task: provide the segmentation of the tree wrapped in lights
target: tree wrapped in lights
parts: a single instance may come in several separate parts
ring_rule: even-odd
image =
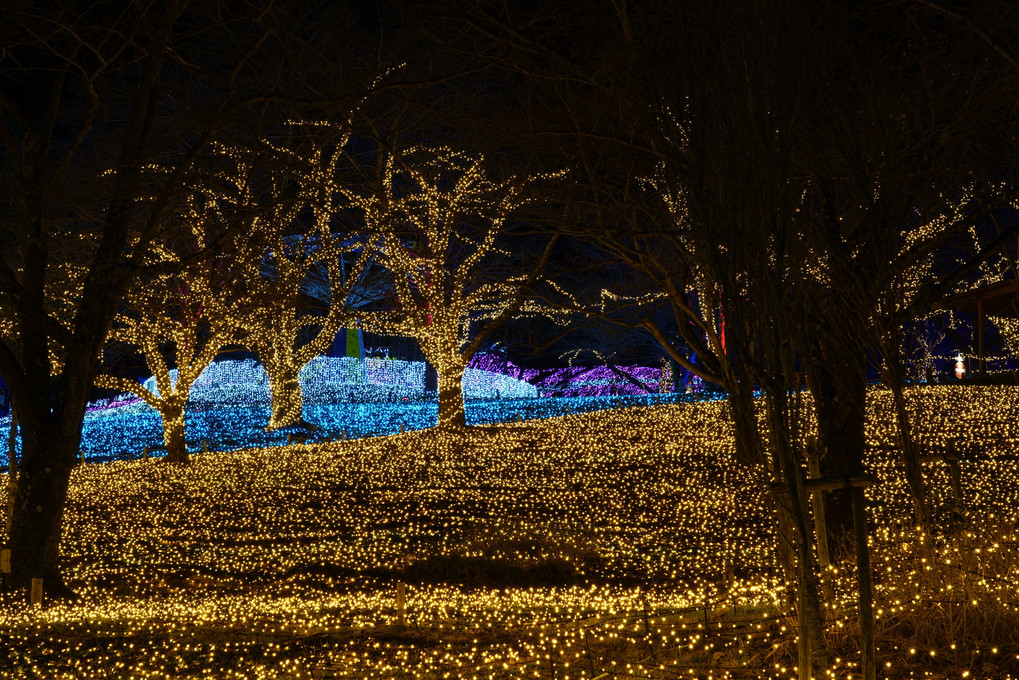
[[[534,267],[527,273],[497,243],[509,217],[534,199],[531,189],[536,182],[553,176],[543,175],[497,180],[489,176],[484,157],[441,148],[416,147],[400,152],[381,153],[376,183],[344,191],[349,200],[363,215],[366,231],[378,263],[390,274],[391,309],[360,313],[359,320],[374,333],[416,336],[426,358],[438,370],[439,428],[465,427],[462,379],[469,361],[492,332],[524,309],[528,289],[550,254],[552,239]]]
[[[188,196],[182,213],[172,228],[178,233],[154,246],[152,267],[169,266],[175,273],[154,276],[152,280],[137,285],[127,296],[124,308],[115,321],[109,340],[131,346],[140,352],[155,380],[155,391],[129,378],[106,374],[97,377],[97,385],[136,394],[161,415],[168,462],[184,463],[188,461],[185,434],[185,407],[191,387],[224,346],[236,342],[245,305],[239,293],[240,272],[247,263],[258,256],[262,242],[256,220],[237,207],[249,207],[253,200],[251,184],[240,174],[238,179],[222,181],[223,186],[234,185],[229,192],[196,191]],[[209,236],[223,233],[226,224],[233,220],[254,224],[226,244],[211,242]]]
[[[272,402],[269,429],[297,424],[303,409],[298,372],[326,347],[347,315],[343,303],[332,304],[326,317],[303,313],[302,298],[322,267],[334,299],[342,302],[352,283],[358,280],[369,253],[363,249],[344,277],[341,258],[347,253],[330,233],[335,191],[331,181],[333,167],[322,168],[323,146],[307,158],[263,141],[268,150],[255,151],[217,146],[227,170],[219,173],[189,196],[178,225],[179,235],[170,234],[157,250],[157,266],[175,263],[182,269],[173,275],[159,277],[129,294],[126,311],[119,316],[110,340],[134,347],[142,354],[156,382],[154,391],[132,380],[110,375],[99,376],[97,385],[137,394],[160,413],[164,427],[164,441],[170,462],[187,462],[184,409],[192,385],[226,345],[242,343],[257,353],[270,380]],[[243,221],[245,229],[227,244],[210,244],[206,235],[220,233],[230,221]],[[319,327],[311,340],[298,345],[303,330]],[[310,212],[313,228],[296,234]],[[217,251],[215,257],[195,257],[211,249]],[[326,164],[335,164],[338,151]]]
[[[158,412],[162,420],[168,462],[188,463],[185,435],[184,411],[191,386],[224,346],[236,337],[236,326],[227,303],[211,294],[201,276],[193,277],[183,275],[165,279],[146,291],[128,297],[131,310],[121,316],[111,338],[134,345],[142,354],[155,380],[155,390],[128,378],[100,374],[96,385],[132,393],[140,397]],[[176,376],[170,366],[176,366]]]
[[[319,146],[306,158],[282,149],[275,150],[297,169],[286,182],[275,182],[274,194],[285,194],[288,186],[297,185],[297,199],[279,203],[283,207],[255,220],[267,243],[263,254],[247,261],[245,274],[248,290],[245,296],[244,334],[243,343],[257,354],[269,377],[272,401],[269,430],[302,423],[303,400],[299,378],[300,369],[329,346],[340,327],[353,319],[346,302],[361,280],[373,253],[358,240],[333,233],[337,214],[345,209],[337,178],[337,165],[344,157],[342,150],[347,138],[346,133],[334,145]],[[307,302],[318,298],[327,290],[331,301],[326,316],[316,315],[314,305]]]

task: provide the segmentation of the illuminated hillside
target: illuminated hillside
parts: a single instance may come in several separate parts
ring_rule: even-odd
[[[431,430],[358,441],[199,455],[184,469],[149,460],[81,466],[75,471],[65,525],[65,567],[82,601],[33,609],[8,601],[0,612],[0,633],[15,643],[0,652],[0,667],[64,678],[151,677],[397,678],[794,677],[795,641],[773,555],[771,515],[755,471],[735,468],[722,402],[609,411],[472,429],[462,436],[439,437]],[[886,444],[892,441],[885,393],[871,395],[871,465],[883,482],[871,494],[878,609],[878,658],[890,677],[962,677],[1003,677],[1016,671],[1017,483],[1014,475],[1016,395],[1005,388],[926,388],[919,416],[927,445],[950,443],[961,452],[967,516],[920,550],[907,527],[908,503]],[[841,608],[831,614],[830,635],[841,655],[836,677],[844,677],[856,661],[851,569],[845,565],[836,589]],[[940,464],[927,464],[936,506],[947,512],[947,474]],[[404,623],[397,607],[399,589],[406,593]]]

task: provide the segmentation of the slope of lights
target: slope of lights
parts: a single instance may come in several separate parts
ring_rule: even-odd
[[[732,436],[721,401],[624,409],[470,429],[460,433],[414,432],[365,440],[201,454],[185,469],[151,460],[82,465],[74,472],[65,523],[64,568],[81,601],[32,608],[6,594],[0,602],[0,666],[19,677],[76,678],[796,678],[794,625],[772,555],[771,513],[757,471],[736,468],[731,461]],[[879,659],[886,678],[1016,677],[1019,669],[1016,529],[1019,485],[1014,473],[1019,395],[1006,388],[929,387],[909,392],[926,449],[961,451],[966,510],[960,518],[945,517],[947,478],[942,463],[926,463],[941,529],[921,546],[908,524],[909,505],[895,468],[890,396],[874,390],[869,407],[870,466],[883,481],[871,490]],[[851,564],[840,564],[829,624],[834,677],[854,677],[856,662]],[[397,604],[401,587],[406,595],[402,626]]]

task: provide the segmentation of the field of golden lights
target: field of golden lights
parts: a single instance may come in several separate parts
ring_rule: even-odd
[[[373,439],[198,455],[183,469],[150,459],[79,466],[73,476],[64,529],[63,568],[80,601],[29,606],[22,595],[0,594],[0,678],[557,678],[795,678],[795,625],[774,556],[773,517],[759,470],[739,469],[732,461],[732,435],[721,401],[618,410],[477,428],[455,437],[425,430]],[[890,395],[875,389],[869,400],[869,468],[882,482],[869,489],[879,665],[884,678],[1019,678],[1019,481],[1016,476],[1019,394],[1017,387],[918,387],[910,394],[924,447],[960,451],[965,512],[952,514],[946,465],[925,463],[938,529],[921,544],[911,525],[908,501],[896,461]],[[853,566],[840,564],[828,630],[834,677],[855,677],[858,660]],[[6,507],[6,479],[0,479],[0,507]]]

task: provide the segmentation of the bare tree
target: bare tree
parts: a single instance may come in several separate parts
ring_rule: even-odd
[[[1008,202],[1014,190],[996,176],[1009,160],[1008,133],[1015,109],[1001,100],[999,93],[1014,86],[1016,74],[984,40],[965,26],[934,12],[903,13],[875,6],[866,15],[885,28],[879,31],[862,30],[863,16],[832,14],[825,21],[826,40],[812,47],[818,82],[838,81],[840,86],[815,99],[804,117],[798,165],[803,189],[802,230],[817,258],[812,296],[823,320],[816,322],[817,349],[804,351],[818,414],[819,443],[829,472],[842,473],[839,461],[857,456],[849,450],[863,448],[863,377],[860,368],[847,369],[845,357],[861,357],[876,347],[883,357],[882,380],[893,389],[904,476],[913,497],[917,524],[928,527],[930,515],[917,447],[911,435],[900,360],[901,326],[931,302],[929,294],[958,276],[966,276],[967,262],[948,267],[939,252],[956,246],[958,237]]]
[[[760,2],[751,11],[735,6],[676,10],[663,25],[679,31],[675,73],[657,72],[654,100],[663,124],[662,148],[670,149],[666,167],[691,217],[684,238],[717,290],[725,317],[730,347],[744,356],[765,396],[773,476],[787,491],[775,501],[788,509],[798,577],[801,621],[815,671],[826,667],[813,544],[801,474],[807,419],[800,393],[805,379],[811,388],[822,455],[822,476],[846,479],[864,472],[865,360],[876,339],[876,317],[900,304],[896,278],[910,263],[944,244],[952,231],[946,223],[918,220],[916,214],[967,188],[970,179],[995,164],[982,147],[982,137],[1008,120],[1006,107],[995,103],[997,71],[976,66],[962,88],[979,113],[959,107],[924,79],[945,83],[961,65],[944,55],[964,52],[977,63],[996,60],[958,28],[890,6],[871,7],[863,14],[834,11],[818,13],[798,3]],[[841,493],[846,504],[835,514],[854,533],[860,580],[861,630],[871,621],[866,520],[859,488]],[[864,640],[864,677],[874,677],[873,640]],[[918,499],[923,489],[907,473]]]

